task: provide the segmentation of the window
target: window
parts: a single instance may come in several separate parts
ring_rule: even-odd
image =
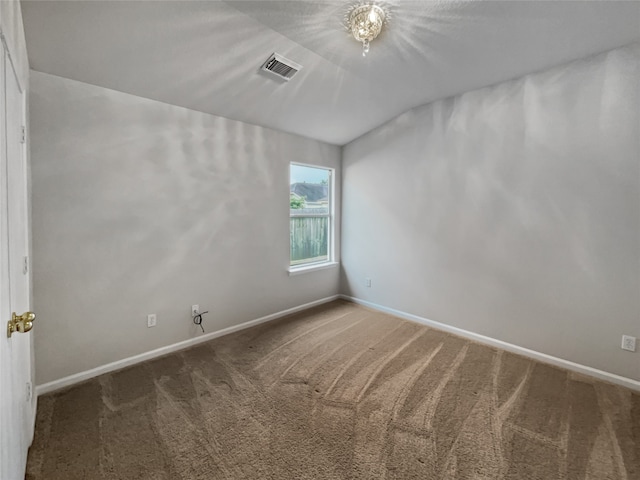
[[[327,264],[333,261],[333,169],[291,163],[290,168],[290,265],[292,271],[300,267]]]

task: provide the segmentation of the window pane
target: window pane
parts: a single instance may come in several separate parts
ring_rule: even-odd
[[[329,255],[331,199],[331,171],[327,169],[291,164],[290,176],[291,180],[290,187],[290,262],[292,266],[319,262],[330,261]]]
[[[290,217],[290,224],[291,265],[297,265],[324,261],[328,261],[328,249],[329,217]]]
[[[308,213],[319,214],[317,213],[329,214],[329,201],[330,171],[326,169],[291,164],[290,204],[292,215],[301,214],[300,210],[304,209]]]

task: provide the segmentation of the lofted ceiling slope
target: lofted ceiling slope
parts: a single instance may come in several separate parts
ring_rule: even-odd
[[[349,1],[154,1],[22,1],[22,7],[31,69],[229,118],[290,132],[341,146],[405,111],[428,102],[517,77],[640,40],[640,2],[592,1],[387,1],[393,16],[388,27],[372,44],[369,56],[362,58],[360,45],[348,36],[341,22]],[[277,81],[259,72],[259,67],[274,50],[304,67],[290,82]]]

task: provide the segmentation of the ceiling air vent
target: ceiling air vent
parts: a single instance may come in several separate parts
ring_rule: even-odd
[[[288,81],[303,67],[287,59],[276,53],[273,53],[262,66],[261,70],[268,72],[280,78]]]

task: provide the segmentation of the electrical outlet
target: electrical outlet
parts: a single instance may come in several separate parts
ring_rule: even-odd
[[[194,317],[200,313],[199,305],[196,304],[191,306],[191,316]]]
[[[151,314],[147,315],[147,324],[148,328],[154,327],[156,326],[157,318],[156,314]]]
[[[30,382],[26,382],[26,394],[27,402],[30,402],[32,399],[33,392],[32,391],[32,383]]]
[[[370,288],[371,286],[371,279],[369,278],[365,278],[365,286]]]
[[[636,348],[636,337],[629,336],[627,335],[623,335],[622,338],[622,343],[621,347],[623,350],[627,350],[633,352],[635,352]]]

